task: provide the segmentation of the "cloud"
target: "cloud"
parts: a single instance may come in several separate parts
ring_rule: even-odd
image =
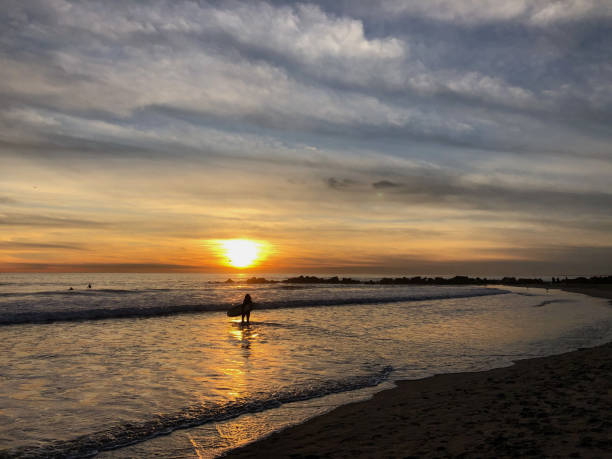
[[[78,251],[87,250],[87,249],[77,244],[49,243],[26,242],[9,240],[10,241],[0,241],[0,248],[7,250],[18,250],[29,249],[33,250],[46,249],[55,249],[76,250]]]
[[[10,197],[6,196],[0,196],[0,204],[10,205],[19,203],[18,202],[18,201]]]
[[[206,267],[188,265],[155,263],[76,263],[72,264],[68,263],[4,263],[0,262],[0,272],[95,272],[118,273],[180,272],[207,271]]]
[[[606,2],[597,0],[534,0],[530,1],[520,0],[508,0],[501,2],[494,0],[483,0],[476,2],[469,0],[436,0],[425,2],[414,0],[405,1],[399,0],[385,0],[380,3],[381,9],[375,14],[389,16],[414,16],[432,20],[470,25],[516,21],[537,26],[543,26],[559,23],[612,16],[612,12]]]
[[[67,217],[38,215],[15,213],[0,213],[0,226],[15,226],[38,227],[55,228],[53,227],[66,228],[99,228],[109,226],[104,222],[95,221],[83,219]]]
[[[350,188],[358,183],[350,179],[342,178],[338,179],[334,177],[326,179],[327,186],[333,189],[340,190]]]
[[[540,242],[547,226],[575,241],[595,239],[604,246],[609,225],[612,124],[612,18],[607,3],[586,0],[475,2],[469,0],[312,2],[205,2],[158,0],[150,2],[37,0],[32,2],[8,1],[0,15],[0,204],[11,205],[11,213],[0,212],[0,225],[12,232],[23,232],[24,243],[52,244],[78,240],[67,233],[104,239],[105,246],[147,252],[138,259],[155,261],[143,247],[167,234],[163,251],[170,260],[180,243],[213,232],[229,236],[238,231],[273,235],[282,241],[313,240],[325,233],[338,245],[364,242],[363,230],[384,234],[396,248],[402,231],[415,239],[443,245],[460,234],[473,245]],[[494,229],[501,239],[486,235],[486,228]],[[579,217],[574,224],[567,223],[567,215]],[[406,254],[421,257],[406,245]]]
[[[451,175],[448,171],[426,169],[420,174],[405,178],[402,182],[383,180],[373,183],[374,188],[387,190],[386,196],[389,199],[409,205],[420,205],[425,204],[449,207],[483,209],[498,212],[512,210],[530,212],[539,209],[549,214],[564,213],[570,210],[578,214],[605,215],[612,204],[612,194],[605,192],[574,192],[534,187],[519,188],[502,184],[482,183],[474,182],[456,173]]]
[[[203,29],[223,31],[244,45],[257,46],[302,60],[314,60],[332,58],[364,58],[379,61],[401,57],[405,52],[405,44],[396,38],[378,39],[369,39],[365,37],[363,21],[342,17],[331,17],[315,5],[299,4],[294,7],[287,6],[276,8],[264,3],[239,4],[238,7],[230,10],[218,10],[206,11],[202,18],[207,18],[210,22],[204,26],[202,21],[197,25]]]
[[[533,57],[531,43],[521,41],[511,50],[524,58],[520,69],[512,56],[497,49],[509,46],[494,35],[483,40],[482,47],[502,62],[499,67],[490,66],[488,56],[474,55],[471,36],[450,42],[418,30],[412,35],[371,37],[361,18],[352,18],[350,10],[335,15],[315,5],[275,6],[261,2],[216,5],[159,1],[147,6],[114,3],[113,9],[92,3],[46,2],[39,4],[14,3],[6,28],[13,51],[2,56],[0,98],[5,99],[6,138],[15,137],[14,126],[20,124],[22,133],[13,145],[40,137],[47,142],[50,132],[62,139],[79,137],[95,142],[113,141],[130,142],[135,151],[157,141],[151,130],[161,126],[148,126],[144,114],[165,109],[165,138],[196,145],[195,129],[187,129],[182,113],[190,113],[191,122],[198,128],[237,123],[262,129],[289,130],[349,138],[361,132],[381,137],[391,133],[396,137],[468,147],[536,152],[565,149],[572,153],[587,154],[597,148],[559,140],[555,148],[541,143],[544,136],[530,133],[521,137],[521,145],[504,138],[505,125],[515,124],[517,129],[529,129],[535,116],[540,124],[559,124],[558,113],[565,106],[582,107],[583,115],[605,122],[612,93],[601,70],[576,85],[556,75],[547,88],[538,87],[542,77],[533,74],[541,56]],[[517,110],[527,115],[522,119],[485,116],[481,110]],[[459,1],[459,6],[447,6],[453,17],[472,16],[473,4]],[[512,7],[491,7],[504,17]],[[413,3],[407,11],[424,8],[421,3]],[[498,71],[512,65],[513,73]],[[456,63],[470,61],[472,69]]]
[[[376,182],[375,182],[371,185],[376,189],[394,188],[400,186],[399,184],[386,180],[381,180]]]
[[[291,267],[305,273],[320,272],[335,274],[343,273],[368,274],[375,272],[381,276],[387,273],[394,276],[401,275],[451,276],[464,275],[498,278],[504,276],[589,276],[609,273],[612,268],[610,261],[612,246],[600,247],[549,246],[551,247],[533,247],[518,251],[517,257],[513,259],[505,252],[487,253],[486,250],[476,251],[476,257],[461,257],[450,260],[443,260],[411,253],[400,253],[363,256],[356,255],[347,263],[343,260],[327,260],[327,263],[322,265],[318,257],[301,258],[298,265]]]

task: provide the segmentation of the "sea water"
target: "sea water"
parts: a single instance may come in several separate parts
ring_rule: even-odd
[[[0,277],[0,334],[3,350],[0,359],[0,456],[96,455],[112,457],[209,457],[338,405],[372,393],[396,379],[418,378],[438,373],[479,370],[509,365],[518,359],[555,354],[612,340],[612,310],[606,301],[554,290],[475,286],[399,286],[308,284],[247,284],[244,277],[229,285],[223,276],[187,274],[63,274],[27,275],[5,274]],[[240,302],[248,292],[257,304],[248,327],[226,316],[224,310]],[[288,276],[265,276],[278,279]]]

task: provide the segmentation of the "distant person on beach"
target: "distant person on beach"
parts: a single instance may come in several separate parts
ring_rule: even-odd
[[[91,282],[89,285],[88,283],[88,288],[91,289],[92,287]]]
[[[253,303],[250,294],[246,294],[242,304],[241,311],[242,316],[241,320],[241,324],[245,322],[245,316],[246,318],[246,322],[248,325],[250,318],[250,313],[252,309],[253,305]]]

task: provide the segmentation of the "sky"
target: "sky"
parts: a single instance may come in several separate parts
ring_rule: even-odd
[[[264,2],[210,1],[127,1],[4,0],[0,16],[0,271],[56,271],[215,272],[227,270],[215,241],[247,238],[266,246],[266,255],[251,272],[515,275],[589,275],[612,274],[612,3],[608,0],[485,0]]]

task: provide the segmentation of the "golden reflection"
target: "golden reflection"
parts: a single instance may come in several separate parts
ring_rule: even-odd
[[[233,321],[229,323],[229,338],[231,342],[239,345],[241,349],[242,359],[237,359],[227,360],[227,366],[221,370],[226,375],[231,376],[233,390],[227,394],[236,399],[244,396],[244,391],[247,386],[248,375],[250,366],[249,359],[251,355],[253,343],[258,340],[259,334],[256,329],[250,324],[244,324],[238,321]]]
[[[242,445],[251,441],[256,438],[264,435],[267,432],[268,424],[259,422],[258,419],[250,416],[245,416],[231,421],[217,424],[216,429],[220,437],[227,441],[226,442],[234,447]]]
[[[242,349],[250,349],[252,343],[259,335],[254,328],[252,328],[251,324],[245,324],[235,321],[232,324],[234,328],[230,330],[230,334],[236,341],[240,343]]]
[[[203,459],[203,457],[200,452],[201,448],[200,446],[193,438],[188,432],[187,435],[187,436],[194,449],[195,454],[197,455],[198,459]]]
[[[224,368],[226,369],[222,369],[222,371],[225,375],[238,376],[243,374],[245,372],[237,368]]]

